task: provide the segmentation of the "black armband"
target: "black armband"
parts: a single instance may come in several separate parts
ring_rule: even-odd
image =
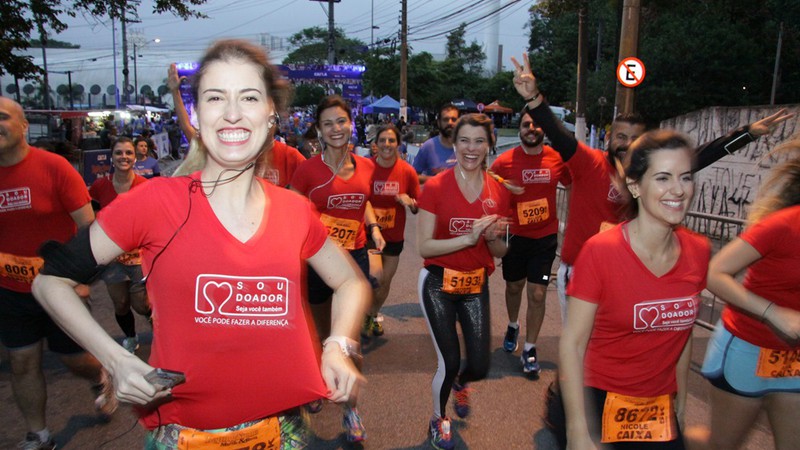
[[[101,273],[104,266],[98,265],[90,247],[89,226],[78,230],[77,234],[69,241],[63,244],[53,240],[47,241],[39,248],[38,253],[44,260],[44,265],[40,271],[41,274],[56,276],[71,279],[80,283],[89,284]]]

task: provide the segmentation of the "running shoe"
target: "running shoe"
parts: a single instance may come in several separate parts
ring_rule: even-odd
[[[52,438],[49,438],[46,442],[42,441],[40,437],[36,433],[32,432],[28,432],[25,439],[17,444],[17,447],[24,450],[52,450],[56,449],[56,445]]]
[[[430,422],[429,427],[430,444],[436,449],[443,450],[450,450],[454,449],[454,443],[452,438],[450,418],[445,417],[433,417]]]
[[[517,350],[518,344],[519,327],[515,328],[511,326],[508,326],[505,336],[503,344],[503,349],[507,352],[511,353]]]
[[[359,414],[356,408],[351,408],[347,407],[345,411],[342,421],[346,436],[348,442],[352,443],[361,442],[365,440],[367,436]]]
[[[523,351],[521,356],[521,360],[523,368],[523,372],[532,376],[538,377],[539,373],[541,369],[539,364],[535,347],[527,351]]]
[[[133,354],[139,349],[139,345],[138,336],[132,337],[127,337],[123,339],[122,346],[129,352]]]
[[[105,421],[110,421],[113,413],[115,412],[119,404],[114,391],[114,386],[110,376],[105,369],[101,369],[101,378],[100,382],[92,387],[92,389],[97,396],[94,402],[95,409],[100,417]]]
[[[361,332],[361,336],[364,338],[369,338],[372,331],[374,321],[371,315],[366,315],[362,327]]]
[[[383,319],[383,315],[378,315],[372,319],[372,326],[371,330],[373,335],[376,336],[380,336],[384,335],[384,330],[382,326]]]
[[[465,418],[469,416],[471,411],[469,396],[472,390],[467,384],[461,385],[454,382],[453,386],[454,402],[454,406],[457,416],[461,418]]]

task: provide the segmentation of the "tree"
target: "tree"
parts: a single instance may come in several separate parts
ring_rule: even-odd
[[[33,32],[40,36],[41,42],[48,48],[47,31],[58,33],[66,29],[67,25],[61,20],[65,15],[74,17],[79,13],[86,13],[96,16],[120,17],[120,11],[125,10],[128,17],[136,17],[137,0],[2,0],[0,5],[0,75],[8,73],[19,78],[33,79],[42,73],[42,69],[33,63],[32,57],[15,54],[16,52],[30,48]],[[207,17],[201,13],[196,11],[190,7],[205,4],[207,0],[154,0],[153,13],[160,13],[170,12],[184,19]]]
[[[475,40],[467,47],[465,37],[467,23],[462,23],[459,27],[447,35],[446,54],[446,60],[456,66],[460,66],[468,73],[476,75],[482,72],[486,56],[481,47]]]
[[[307,64],[324,65],[328,63],[328,30],[321,27],[313,27],[304,29],[289,38],[289,42],[295,49],[283,60],[283,64]],[[364,64],[365,58],[368,48],[365,43],[357,39],[351,39],[346,37],[342,29],[336,28],[334,33],[335,39],[335,46],[336,64]]]

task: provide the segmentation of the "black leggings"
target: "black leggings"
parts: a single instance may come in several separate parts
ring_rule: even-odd
[[[484,281],[480,294],[455,295],[442,292],[442,276],[424,269],[420,273],[419,285],[420,301],[429,327],[438,359],[437,371],[433,379],[432,386],[434,413],[442,417],[446,416],[445,411],[451,388],[457,376],[460,384],[479,380],[486,377],[490,364],[490,312],[488,284]],[[461,360],[460,346],[456,323],[460,322],[466,349],[466,365],[459,374]]]

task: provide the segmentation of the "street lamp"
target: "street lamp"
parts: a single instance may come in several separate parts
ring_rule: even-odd
[[[137,44],[134,40],[133,47],[134,77],[135,101],[136,104],[139,104],[139,93],[138,82],[137,59],[138,55],[137,50]],[[161,42],[160,38],[154,38],[156,39],[150,40],[139,46],[140,49],[146,47],[150,43],[159,43]]]

